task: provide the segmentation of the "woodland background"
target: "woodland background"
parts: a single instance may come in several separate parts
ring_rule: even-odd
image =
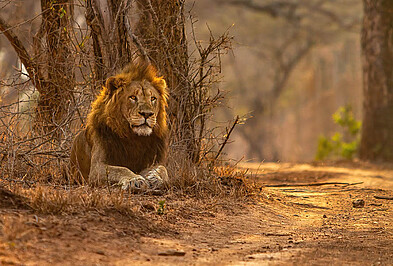
[[[247,122],[235,130],[232,139],[236,141],[226,149],[230,158],[243,158],[260,161],[288,161],[297,162],[314,160],[317,150],[320,135],[329,136],[337,132],[342,132],[342,128],[333,121],[332,116],[340,106],[351,105],[356,119],[362,119],[362,76],[360,40],[360,33],[363,10],[362,1],[217,1],[213,4],[209,1],[198,1],[195,5],[196,12],[199,16],[201,24],[198,28],[203,32],[205,22],[213,32],[221,32],[228,28],[234,36],[234,52],[223,58],[224,87],[230,92],[228,97],[230,109],[220,112],[220,119],[227,119],[234,115],[244,116],[248,118]],[[292,3],[300,6],[296,13],[300,18],[291,18],[291,7],[279,6],[280,2]],[[265,6],[273,9],[258,8]],[[319,8],[313,7],[319,3]]]
[[[393,204],[393,5],[393,0],[71,0],[0,0],[0,264],[11,265],[38,264],[106,265],[111,264],[193,265],[218,264],[349,265],[393,265]],[[167,167],[169,180],[165,190],[134,194],[115,185],[96,187],[71,182],[67,177],[70,148],[75,135],[84,127],[91,104],[107,78],[138,57],[151,62],[166,79],[170,92],[168,115],[170,138]]]
[[[36,101],[38,97],[29,79],[41,86],[48,86],[49,99],[54,92],[60,96],[45,107],[46,96],[42,93],[38,100],[38,117],[55,120],[64,113],[74,112],[65,124],[70,125],[74,122],[72,133],[83,123],[91,101],[108,75],[112,74],[133,58],[147,56],[168,80],[172,91],[171,103],[173,130],[177,140],[172,142],[172,147],[186,145],[193,160],[197,161],[225,143],[227,158],[257,161],[309,161],[315,159],[322,135],[327,139],[334,135],[342,141],[358,141],[350,147],[353,151],[349,157],[355,157],[359,147],[359,136],[352,136],[331,117],[341,107],[348,107],[354,121],[361,121],[363,113],[361,43],[363,11],[379,3],[386,9],[389,4],[383,1],[337,0],[283,1],[274,0],[264,1],[234,0],[168,1],[168,8],[163,8],[162,1],[26,1],[1,1],[0,16],[35,58],[46,70],[36,81],[22,67],[21,61],[4,35],[0,37],[1,52],[1,103],[3,107],[15,103],[22,112],[32,112],[31,100]],[[63,127],[63,141],[67,145],[59,149],[66,154],[73,134],[66,134]],[[34,117],[18,116],[18,128],[32,125],[26,122]],[[55,31],[64,30],[56,39],[50,33],[54,18],[58,18]],[[232,122],[237,116],[236,126],[231,136],[231,144],[225,142]],[[101,8],[101,26],[96,24],[97,6]],[[73,103],[72,107],[60,104],[62,97]],[[215,140],[214,148],[206,147],[206,140]],[[54,110],[53,106],[64,106],[53,115],[47,110]],[[106,4],[111,12],[110,19],[105,19]],[[175,96],[189,91],[185,99]],[[39,128],[52,127],[42,124]],[[342,156],[338,152],[334,158]]]

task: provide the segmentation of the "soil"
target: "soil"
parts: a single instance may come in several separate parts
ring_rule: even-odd
[[[140,196],[141,204],[132,214],[126,215],[113,210],[93,210],[55,215],[37,214],[26,205],[23,198],[4,189],[0,190],[1,239],[0,244],[0,265],[52,265],[56,264],[75,265],[263,265],[378,265],[393,265],[393,167],[360,163],[302,164],[269,163],[255,164],[241,164],[240,169],[248,169],[249,181],[261,188],[257,196],[245,199],[209,199],[178,198],[171,196]],[[159,214],[155,203],[163,198],[167,207]]]

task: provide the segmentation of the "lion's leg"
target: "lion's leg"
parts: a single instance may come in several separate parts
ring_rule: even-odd
[[[92,152],[91,166],[89,176],[89,180],[92,185],[103,185],[107,184],[112,185],[119,185],[125,190],[129,190],[133,192],[137,192],[144,191],[149,188],[148,182],[145,178],[140,175],[136,174],[127,168],[125,167],[109,165],[105,163],[104,164],[103,153],[99,146],[95,146]]]
[[[148,181],[140,175],[136,174],[130,170],[124,167],[116,166],[112,166],[103,164],[93,169],[92,168],[90,173],[89,178],[92,183],[97,185],[100,184],[102,185],[106,183],[110,185],[119,185],[124,190],[129,190],[133,192],[139,192],[144,191],[149,188]]]
[[[149,186],[149,185],[146,179],[140,175],[136,174],[127,168],[123,167],[115,166],[105,165],[106,177],[112,184],[117,184],[121,186],[123,190],[129,190],[133,192],[140,191],[145,191]]]
[[[162,189],[164,185],[164,184],[168,183],[169,180],[167,171],[165,167],[161,165],[160,165],[144,170],[141,174],[147,181],[149,185],[149,188],[153,190]]]

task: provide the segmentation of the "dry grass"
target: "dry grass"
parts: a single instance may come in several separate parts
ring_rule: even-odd
[[[85,187],[61,189],[50,186],[38,186],[35,188],[24,190],[23,194],[30,199],[30,205],[36,212],[44,214],[62,214],[69,213],[74,214],[82,212],[80,211],[99,210],[105,211],[110,210],[115,210],[123,214],[128,215],[132,213],[134,205],[133,204],[134,202],[131,197],[119,189],[113,189],[111,192],[104,188],[96,189],[98,188]]]
[[[155,212],[159,209],[159,201],[170,199],[190,198],[196,201],[208,199],[218,201],[226,199],[242,200],[251,195],[254,190],[247,180],[244,172],[238,172],[235,167],[227,166],[220,166],[209,164],[207,160],[203,165],[196,165],[186,154],[178,152],[172,152],[168,159],[167,165],[170,181],[162,195],[158,197],[149,193],[143,194],[130,194],[115,186],[96,188],[88,186],[77,186],[67,183],[64,173],[67,168],[67,160],[52,160],[36,168],[29,167],[27,162],[18,157],[14,158],[13,171],[4,171],[0,177],[3,186],[17,194],[27,198],[27,203],[36,213],[57,215],[77,213],[90,210],[109,211],[115,211],[125,215],[132,215],[136,213]],[[33,156],[32,160],[41,160]],[[2,167],[5,165],[3,161]]]
[[[209,164],[207,160],[203,165],[195,165],[186,155],[179,153],[172,153],[168,161],[168,170],[170,178],[170,182],[168,186],[168,190],[179,195],[184,195],[193,196],[197,198],[218,197],[230,197],[239,198],[251,195],[253,188],[246,180],[245,172],[238,172],[234,166],[221,166],[217,164],[219,163]]]
[[[158,211],[159,201],[174,196],[178,198],[192,197],[194,200],[231,198],[236,199],[249,195],[251,190],[245,181],[245,173],[237,173],[233,167],[224,167],[216,163],[220,149],[227,140],[223,135],[229,137],[228,130],[226,134],[207,126],[212,112],[221,102],[223,95],[217,84],[221,79],[221,56],[231,48],[231,38],[227,32],[216,39],[212,34],[208,42],[201,42],[192,30],[191,40],[183,39],[183,32],[188,22],[193,30],[195,19],[185,20],[183,1],[167,7],[161,7],[157,19],[153,8],[149,6],[141,15],[147,15],[153,11],[153,24],[149,21],[144,27],[155,29],[151,32],[163,32],[158,36],[146,36],[141,41],[150,59],[154,59],[156,66],[166,78],[171,89],[171,100],[169,112],[172,133],[170,139],[170,156],[167,167],[171,179],[166,191],[160,198],[152,195],[131,195],[115,187],[94,188],[82,186],[73,187],[64,176],[67,171],[71,143],[76,133],[83,126],[90,104],[96,93],[95,87],[103,81],[94,75],[92,63],[96,60],[91,50],[93,44],[89,43],[80,51],[71,51],[78,54],[83,65],[91,66],[78,71],[81,75],[74,86],[69,86],[72,91],[74,99],[61,119],[52,125],[51,130],[39,131],[32,121],[37,118],[35,108],[37,103],[29,98],[23,102],[20,98],[0,107],[0,181],[8,188],[16,193],[27,197],[29,206],[37,213],[58,215],[86,210],[114,210],[127,215],[137,212]],[[170,18],[174,27],[169,27],[163,23]],[[22,93],[31,85],[27,83],[20,89]],[[91,33],[88,29],[79,34],[83,36]],[[15,81],[19,81],[20,75],[15,75]]]
[[[17,195],[23,196],[27,205],[37,213],[42,214],[49,214],[56,215],[80,213],[84,211],[103,211],[101,212],[114,211],[126,215],[143,215],[144,213],[157,212],[160,207],[160,201],[175,201],[181,199],[186,199],[197,202],[201,200],[218,201],[231,199],[235,201],[239,200],[242,201],[252,194],[253,188],[246,180],[244,172],[237,172],[234,167],[227,166],[210,168],[208,167],[198,167],[184,156],[180,155],[172,155],[169,159],[168,166],[168,170],[170,177],[170,182],[163,194],[159,196],[147,193],[143,194],[131,194],[122,190],[118,187],[114,186],[95,188],[88,186],[72,186],[68,184],[63,179],[63,185],[59,185],[59,179],[55,182],[41,181],[46,179],[41,176],[37,175],[34,182],[20,182],[8,181],[2,182],[3,186]],[[53,173],[57,170],[53,168]]]

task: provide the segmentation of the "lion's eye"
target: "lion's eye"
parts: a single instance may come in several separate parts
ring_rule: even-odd
[[[137,101],[137,100],[136,96],[133,95],[129,97],[131,100],[136,101]]]
[[[153,96],[152,98],[151,96],[151,101],[154,102],[158,99],[157,98]]]

